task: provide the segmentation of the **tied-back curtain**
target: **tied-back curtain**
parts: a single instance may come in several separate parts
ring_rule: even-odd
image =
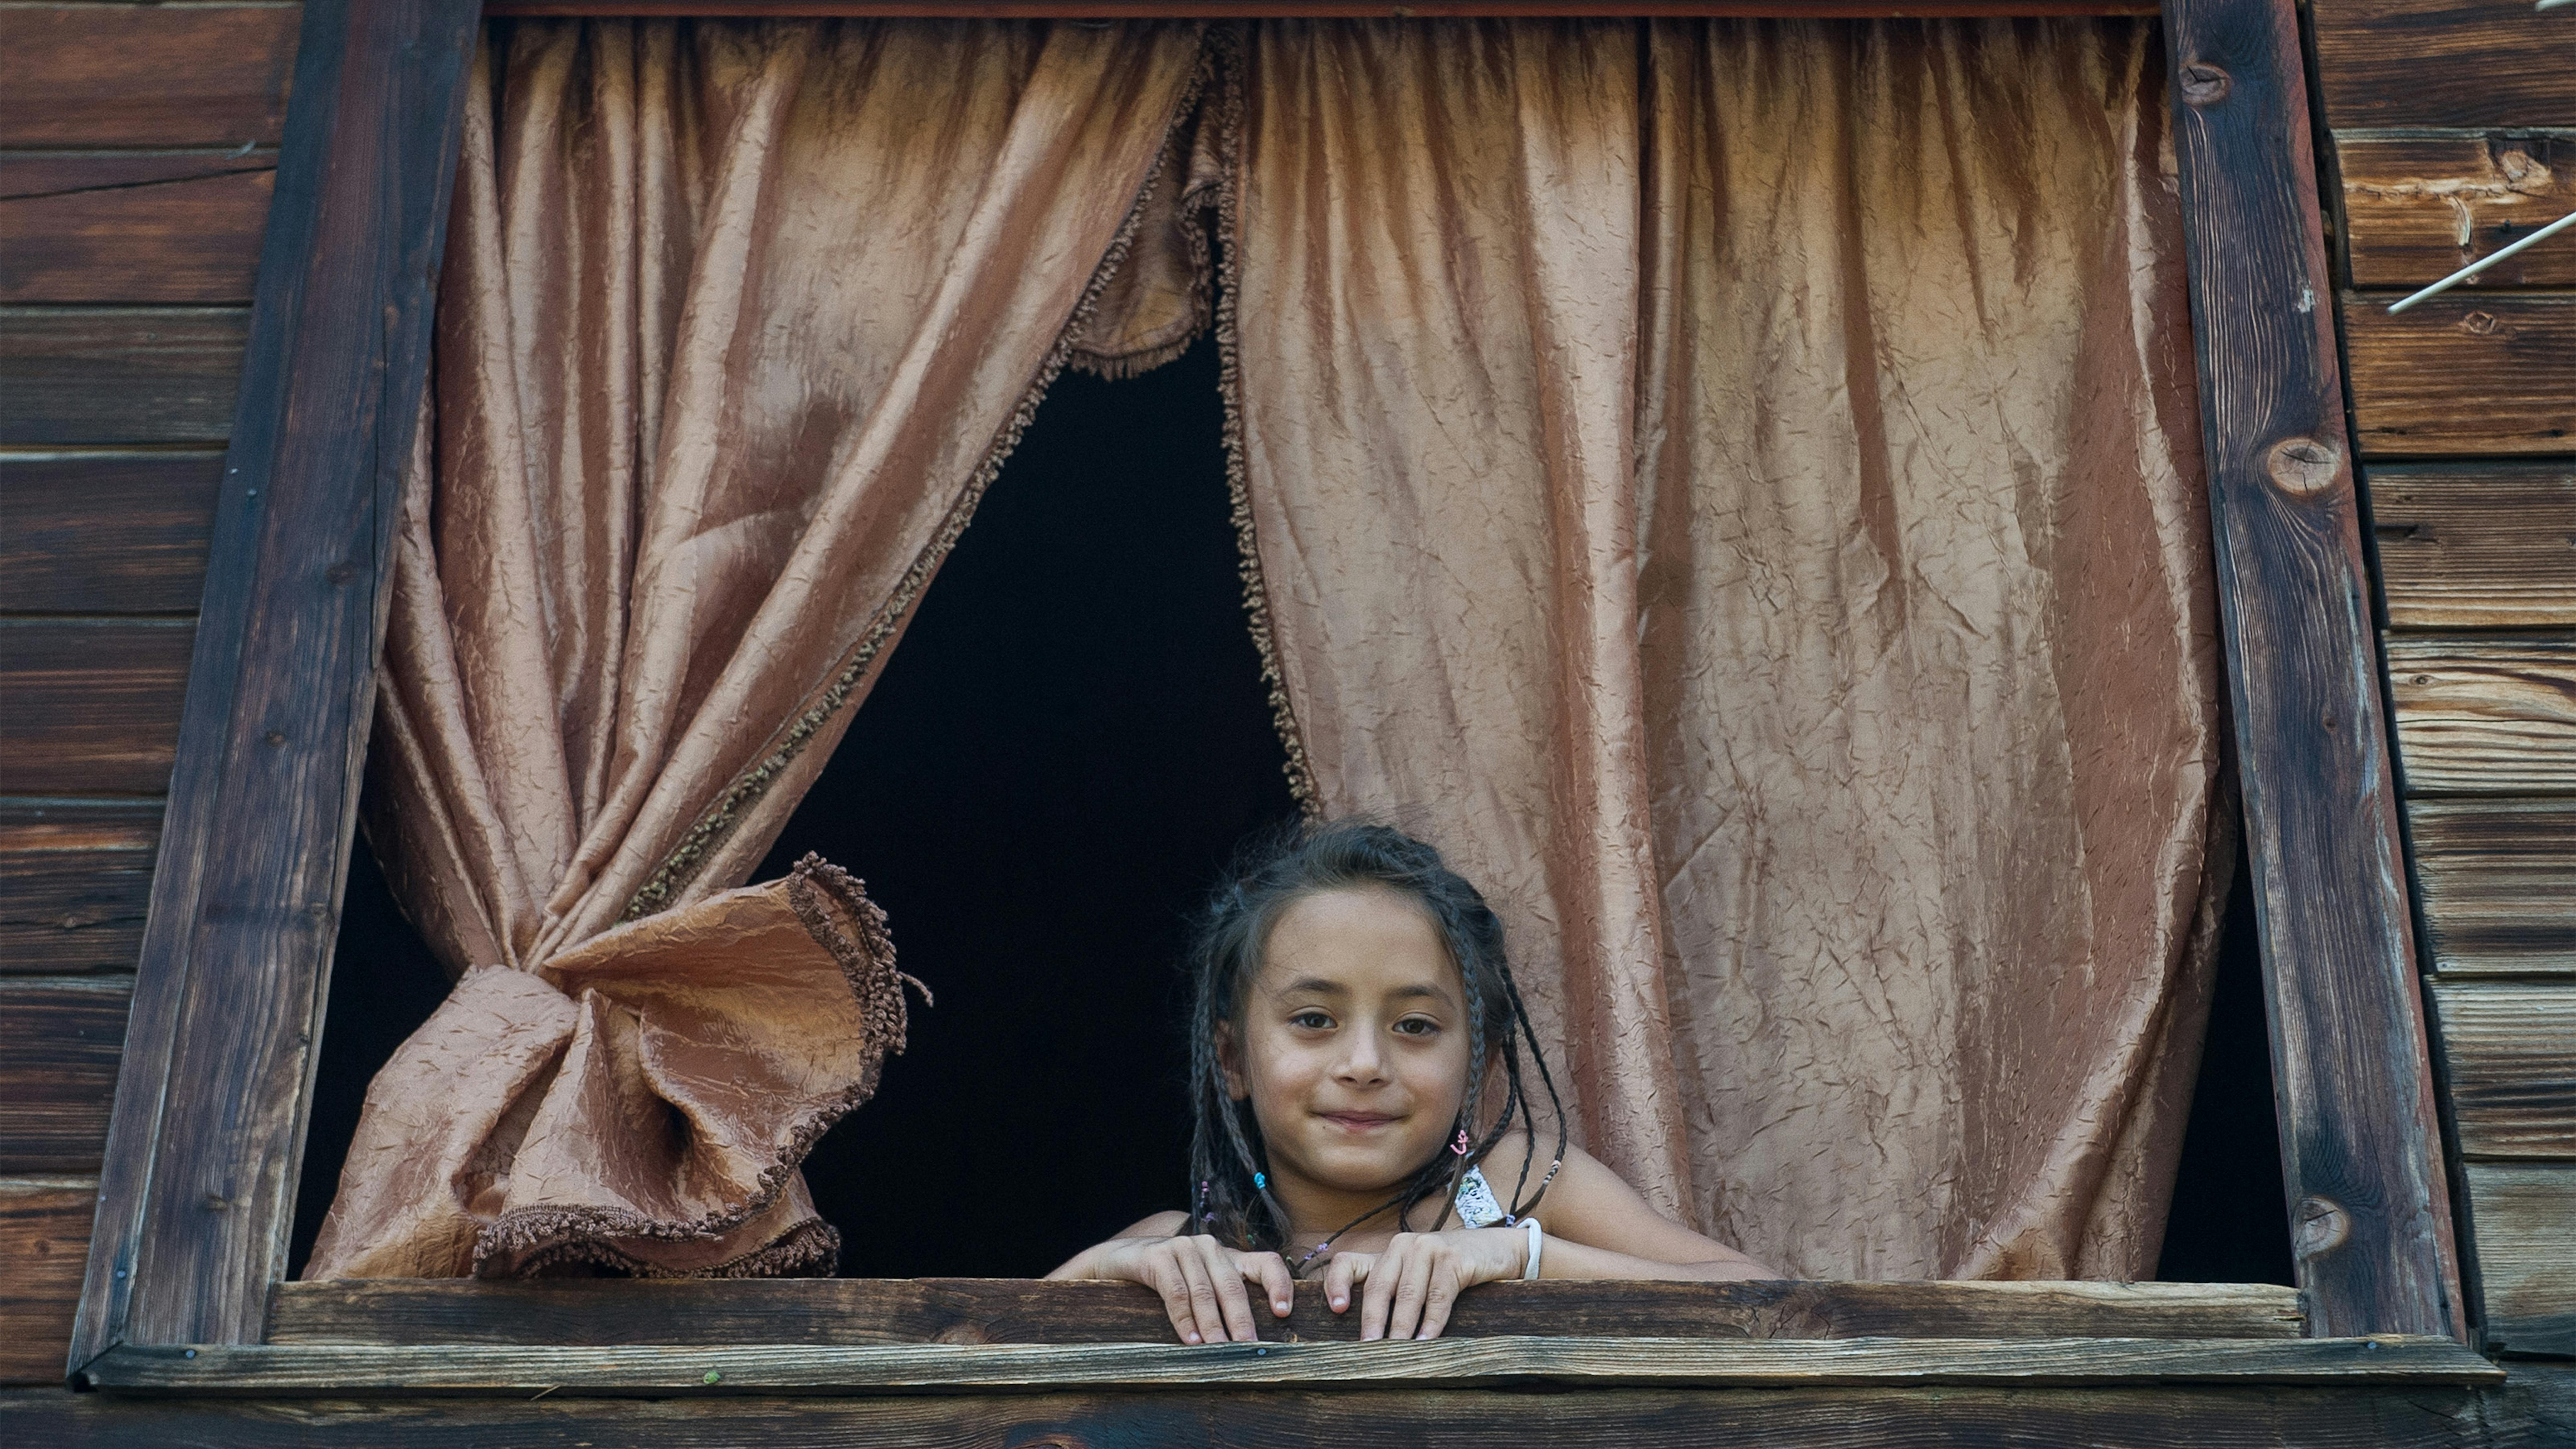
[[[2184,276],[2154,27],[2138,22],[1260,24],[1248,38],[1229,229],[1240,470],[1262,580],[1258,602],[1311,792],[1325,811],[1376,811],[1431,834],[1501,907],[1534,1013],[1567,1062],[1578,1134],[1677,1216],[1805,1277],[2152,1277],[2208,997],[2214,917],[2227,869],[2211,580]]]
[[[863,1098],[904,1027],[889,946],[856,883],[812,861],[788,881],[737,891],[821,766],[1047,381],[1074,350],[1132,234],[1200,77],[1196,26],[953,23],[553,21],[495,25],[474,78],[441,293],[434,378],[405,507],[371,767],[369,831],[399,899],[461,984],[374,1083],[311,1277],[538,1272],[572,1262],[643,1273],[829,1271],[837,1242],[807,1204],[795,1166],[824,1125]]]

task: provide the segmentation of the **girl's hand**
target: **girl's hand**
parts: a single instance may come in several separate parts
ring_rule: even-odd
[[[1264,1287],[1274,1317],[1287,1318],[1293,1309],[1292,1277],[1279,1253],[1232,1250],[1210,1235],[1127,1238],[1100,1244],[1077,1259],[1081,1271],[1059,1270],[1059,1275],[1125,1280],[1145,1284],[1159,1293],[1172,1324],[1183,1343],[1254,1341],[1258,1338],[1246,1284],[1251,1281]]]
[[[1520,1277],[1525,1265],[1528,1237],[1522,1228],[1514,1227],[1397,1234],[1383,1252],[1338,1254],[1324,1274],[1327,1301],[1336,1314],[1348,1310],[1354,1288],[1363,1286],[1360,1339],[1437,1337],[1445,1327],[1459,1292],[1478,1283]]]

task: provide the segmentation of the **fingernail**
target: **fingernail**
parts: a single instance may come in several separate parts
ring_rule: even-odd
[[[1201,1342],[1201,1338],[1199,1334],[1193,1332],[1185,1335],[1185,1341],[1191,1344],[1197,1344]]]
[[[1332,1307],[1334,1311],[1338,1312],[1347,1310],[1347,1300],[1342,1298],[1335,1298],[1332,1302]]]

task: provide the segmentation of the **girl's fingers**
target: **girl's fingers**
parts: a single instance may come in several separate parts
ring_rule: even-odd
[[[1387,1337],[1389,1312],[1408,1260],[1411,1256],[1409,1240],[1400,1235],[1386,1251],[1378,1255],[1379,1261],[1372,1264],[1362,1292],[1361,1339],[1365,1341]]]
[[[1225,1339],[1232,1341],[1255,1341],[1257,1334],[1243,1275],[1232,1256],[1213,1236],[1201,1235],[1190,1240],[1190,1248],[1195,1248],[1208,1274],[1212,1292],[1216,1295]],[[1203,1317],[1202,1327],[1211,1327]]]
[[[1348,1253],[1335,1256],[1329,1264],[1324,1279],[1326,1300],[1331,1310],[1338,1314],[1349,1308],[1354,1287],[1367,1279],[1374,1255],[1362,1253]]]
[[[1428,1293],[1433,1254],[1427,1249],[1419,1247],[1408,1255],[1393,1295],[1386,1336],[1394,1340],[1414,1337],[1419,1327]]]
[[[1144,1280],[1161,1295],[1167,1314],[1178,1338],[1185,1343],[1196,1342],[1195,1315],[1191,1308],[1188,1283],[1180,1269],[1175,1254],[1156,1253],[1149,1256],[1144,1266]]]
[[[1419,1327],[1414,1336],[1419,1339],[1432,1339],[1438,1337],[1445,1327],[1460,1291],[1458,1280],[1460,1274],[1453,1269],[1444,1269],[1431,1275]]]
[[[1186,1283],[1186,1299],[1191,1321],[1184,1326],[1183,1338],[1185,1342],[1194,1344],[1225,1337],[1217,1295],[1203,1257],[1189,1246],[1177,1244],[1172,1257]]]
[[[1285,1318],[1292,1312],[1294,1299],[1293,1278],[1280,1254],[1272,1252],[1237,1254],[1238,1270],[1243,1278],[1261,1283],[1275,1317]]]

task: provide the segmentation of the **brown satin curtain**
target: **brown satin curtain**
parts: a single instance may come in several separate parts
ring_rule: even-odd
[[[2154,26],[2131,22],[1258,24],[1248,33],[1227,228],[1238,467],[1260,573],[1257,602],[1307,788],[1326,812],[1375,811],[1430,834],[1501,908],[1541,1032],[1566,1063],[1578,1137],[1677,1216],[1799,1276],[1848,1277],[2152,1277],[2208,999],[2214,919],[2231,858],[2187,297]]]
[[[795,1167],[818,1132],[868,1093],[883,1053],[901,1047],[903,1003],[880,922],[852,881],[812,861],[787,881],[738,891],[817,772],[1052,373],[1072,355],[1140,217],[1176,202],[1202,57],[1196,26],[938,23],[545,21],[495,25],[474,78],[440,300],[434,378],[403,517],[371,768],[369,832],[400,900],[461,984],[376,1081],[309,1276],[505,1275],[583,1265],[640,1273],[830,1271],[836,1239],[814,1216]],[[1171,341],[1120,330],[1088,359],[1108,371]]]

